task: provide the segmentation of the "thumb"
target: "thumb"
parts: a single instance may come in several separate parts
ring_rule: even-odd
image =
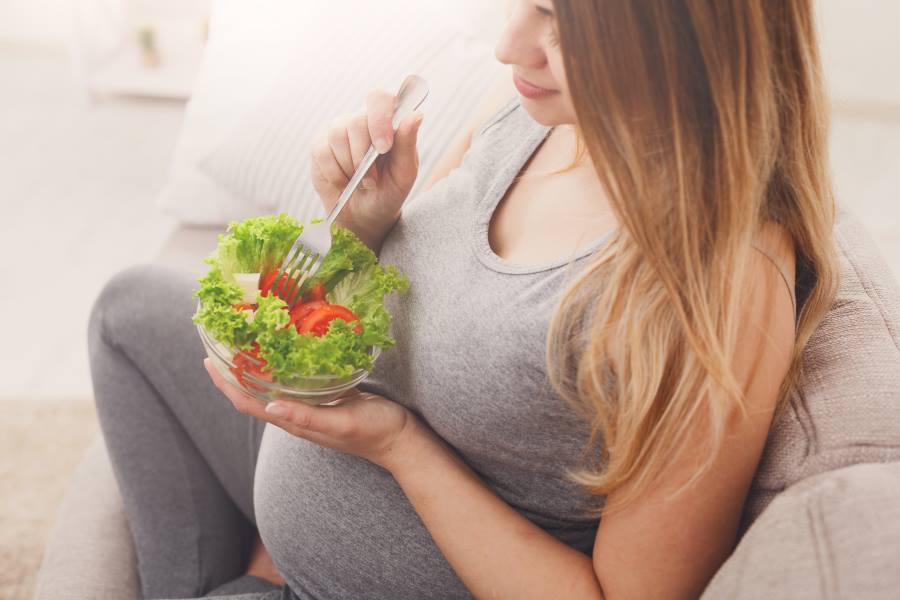
[[[417,137],[424,115],[417,112],[407,117],[399,126],[395,135],[393,147],[391,153],[396,160],[391,162],[402,167],[415,166],[417,158]]]
[[[338,435],[346,426],[350,416],[345,408],[332,407],[310,406],[300,403],[288,403],[276,401],[270,401],[264,409],[267,414],[285,421],[289,424],[289,430],[296,435],[303,433],[317,433],[327,435]]]

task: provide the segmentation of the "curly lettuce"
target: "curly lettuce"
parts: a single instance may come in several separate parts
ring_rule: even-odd
[[[388,335],[391,319],[383,304],[384,295],[394,292],[406,292],[408,288],[408,280],[393,264],[384,268],[376,264],[370,264],[361,269],[346,274],[326,295],[326,300],[330,303],[345,306],[358,316],[363,326],[362,341],[369,346],[392,347],[396,341]]]
[[[372,369],[371,348],[391,348],[396,342],[389,334],[391,318],[384,306],[384,298],[388,293],[408,291],[409,281],[394,265],[380,266],[374,253],[349,230],[333,225],[333,246],[313,278],[303,284],[303,293],[316,283],[322,283],[326,291],[326,302],[347,307],[359,317],[363,333],[353,333],[353,326],[339,319],[332,320],[327,334],[321,337],[298,333],[295,327],[288,327],[289,317],[285,302],[276,296],[264,297],[257,293],[257,309],[253,318],[248,320],[247,313],[233,306],[241,300],[242,291],[233,278],[234,273],[268,272],[279,265],[304,226],[286,214],[280,213],[230,223],[226,234],[220,234],[217,249],[204,260],[211,268],[205,276],[199,279],[200,287],[196,294],[202,305],[193,318],[194,323],[201,325],[217,340],[234,349],[247,350],[256,342],[275,381],[289,385],[293,378],[315,375],[349,376],[356,369]]]
[[[245,273],[266,272],[277,267],[303,229],[303,225],[285,213],[247,219],[241,222],[233,221],[229,223],[226,233],[218,235],[218,248],[204,261],[221,270],[223,278],[227,281],[233,281],[233,273]]]
[[[225,280],[219,267],[214,266],[205,276],[199,279],[200,287],[194,294],[201,302],[201,306],[193,318],[193,322],[201,325],[216,339],[230,347],[244,349],[249,348],[254,337],[250,326],[245,317],[244,312],[233,308],[233,304],[240,302],[243,290],[236,284]]]

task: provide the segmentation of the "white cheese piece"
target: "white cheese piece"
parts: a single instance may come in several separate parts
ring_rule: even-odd
[[[243,292],[242,303],[256,303],[260,277],[260,273],[234,273],[233,275],[236,283],[240,286]]]

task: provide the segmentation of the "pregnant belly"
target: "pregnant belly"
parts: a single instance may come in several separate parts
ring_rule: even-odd
[[[255,513],[260,534],[276,565],[288,584],[298,595],[322,600],[336,598],[389,598],[399,600],[410,598],[472,598],[447,563],[402,491],[388,472],[362,459],[318,446],[267,424],[260,449],[254,484]]]

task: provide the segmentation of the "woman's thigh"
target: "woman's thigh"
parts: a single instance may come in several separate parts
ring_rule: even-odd
[[[140,265],[118,273],[107,283],[94,304],[89,327],[90,359],[98,416],[135,539],[145,594],[197,596],[239,575],[245,558],[248,524],[255,524],[253,488],[256,460],[265,423],[236,411],[227,398],[213,385],[202,363],[206,354],[191,318],[196,308],[196,279],[190,275],[155,265]]]

